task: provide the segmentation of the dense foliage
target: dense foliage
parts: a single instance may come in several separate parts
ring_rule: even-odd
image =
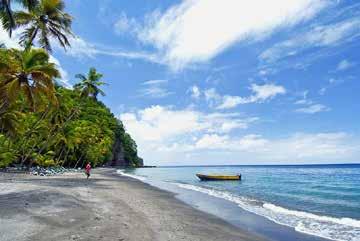
[[[113,154],[112,149],[117,137],[121,142],[126,162],[132,166],[137,166],[140,160],[137,156],[136,144],[125,131],[121,122],[115,118],[108,108],[90,94],[86,96],[78,89],[71,90],[60,86],[55,87],[45,85],[41,85],[40,91],[34,75],[29,81],[18,81],[16,77],[10,78],[11,74],[4,62],[0,61],[0,92],[1,96],[0,117],[0,168],[12,164],[34,165],[34,164],[43,166],[58,165],[73,167],[83,166],[86,161],[90,161],[95,165],[102,165],[112,160]],[[0,50],[0,57],[17,50]],[[41,69],[36,63],[36,68]],[[6,81],[9,77],[12,81]]]
[[[142,160],[137,155],[137,145],[125,131],[123,124],[114,116],[106,106],[97,99],[97,94],[106,95],[100,88],[105,83],[100,80],[103,75],[97,72],[95,68],[91,68],[87,76],[80,74],[75,76],[81,81],[72,89],[68,89],[56,84],[56,80],[61,77],[56,65],[50,62],[50,57],[48,53],[51,49],[49,39],[55,38],[63,47],[70,45],[66,35],[71,33],[70,28],[72,17],[64,12],[64,3],[60,0],[17,0],[24,8],[20,11],[13,12],[10,4],[12,0],[0,0],[0,19],[4,28],[8,30],[10,37],[12,30],[22,26],[24,30],[20,41],[24,49],[8,49],[0,43],[0,168],[12,165],[27,165],[79,167],[90,161],[94,167],[111,162],[118,153],[113,153],[120,150],[125,158],[123,164],[134,166],[141,165]],[[41,48],[33,48],[35,39]]]

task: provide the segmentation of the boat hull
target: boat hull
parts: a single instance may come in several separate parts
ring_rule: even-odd
[[[197,177],[202,181],[240,181],[241,179],[241,175],[212,175],[196,174]]]

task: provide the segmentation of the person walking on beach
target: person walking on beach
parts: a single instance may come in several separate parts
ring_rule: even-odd
[[[91,166],[90,162],[88,162],[85,168],[85,173],[87,177],[87,180],[90,176]]]

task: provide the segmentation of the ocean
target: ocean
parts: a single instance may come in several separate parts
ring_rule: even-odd
[[[312,165],[290,166],[202,166],[180,167],[167,167],[132,169],[121,171],[124,175],[136,178],[160,187],[166,185],[167,189],[176,188],[204,194],[210,197],[224,200],[235,205],[240,209],[262,217],[271,222],[291,228],[298,232],[332,240],[353,241],[360,241],[360,165],[352,165]],[[200,181],[195,175],[196,173],[213,174],[219,173],[242,174],[242,181]],[[237,220],[234,211],[234,217],[230,217],[231,220]]]

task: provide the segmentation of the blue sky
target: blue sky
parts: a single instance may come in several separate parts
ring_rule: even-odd
[[[64,85],[72,85],[76,81],[73,76],[77,73],[85,73],[92,65],[104,74],[104,80],[110,85],[105,87],[106,96],[101,98],[124,123],[128,131],[138,143],[139,152],[148,165],[258,164],[342,163],[359,162],[360,132],[359,124],[360,116],[359,94],[360,86],[360,3],[356,1],[305,0],[269,1],[225,1],[217,0],[151,1],[84,0],[80,1],[65,1],[67,10],[74,18],[73,28],[76,38],[71,39],[72,48],[66,51],[55,46],[54,60],[62,70]],[[9,39],[1,32],[0,40],[10,46],[16,46],[15,39]]]

